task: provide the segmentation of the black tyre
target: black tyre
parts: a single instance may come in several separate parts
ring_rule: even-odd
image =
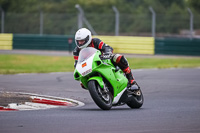
[[[97,105],[99,107],[103,110],[107,110],[111,109],[112,105],[112,96],[110,92],[109,91],[105,91],[104,89],[100,87],[98,83],[94,80],[92,80],[88,82],[88,88],[91,96],[94,101]]]
[[[136,108],[134,109],[140,108],[143,104],[144,100],[143,95],[141,90],[140,89],[138,90],[133,94],[130,94],[132,95],[128,98],[130,99],[127,103],[127,105],[131,108]]]

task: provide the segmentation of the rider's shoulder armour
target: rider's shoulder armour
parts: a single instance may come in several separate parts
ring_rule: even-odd
[[[103,52],[104,53],[108,51],[114,51],[113,50],[113,48],[106,44],[104,42],[97,38],[93,38],[92,41],[92,43],[93,47]],[[108,49],[109,49],[110,50],[108,50]]]

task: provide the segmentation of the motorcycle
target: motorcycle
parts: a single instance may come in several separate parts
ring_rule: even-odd
[[[119,67],[113,65],[110,58],[104,58],[99,50],[96,49],[92,47],[88,47],[83,49],[82,49],[79,54],[79,58],[76,67],[74,71],[74,79],[80,81],[83,85],[89,92],[93,100],[96,104],[97,106],[103,110],[109,110],[114,106],[118,106],[126,104],[131,108],[140,108],[143,104],[144,99],[143,96],[142,92],[138,84],[137,83],[130,88],[132,89],[127,89],[127,87],[128,81],[123,72]]]

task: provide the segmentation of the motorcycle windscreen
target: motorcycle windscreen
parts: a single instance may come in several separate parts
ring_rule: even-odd
[[[90,57],[95,53],[96,53],[97,49],[96,49],[92,47],[89,47],[82,49],[79,54],[78,63],[80,63],[86,60]]]

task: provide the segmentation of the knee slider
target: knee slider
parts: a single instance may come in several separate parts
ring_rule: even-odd
[[[115,54],[113,57],[113,61],[116,63],[118,63],[120,61],[121,57],[121,55],[119,54]]]

